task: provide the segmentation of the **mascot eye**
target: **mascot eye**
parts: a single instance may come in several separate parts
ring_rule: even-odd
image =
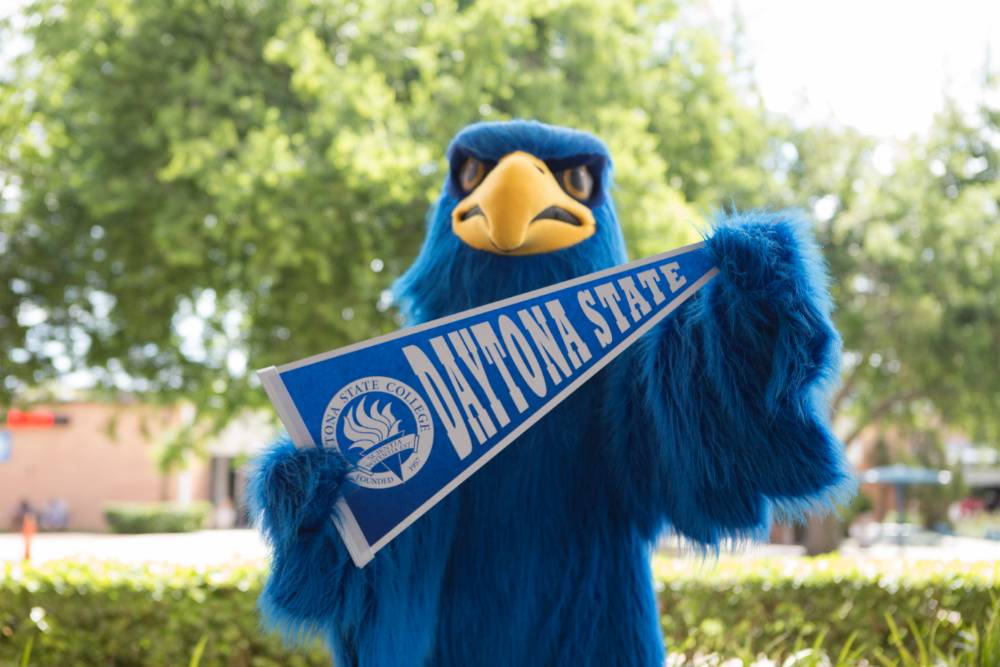
[[[579,165],[563,171],[560,176],[561,184],[566,192],[579,201],[586,201],[592,196],[594,181],[589,169],[586,165]]]
[[[463,164],[459,172],[459,181],[463,191],[469,192],[475,188],[482,180],[485,174],[485,165],[480,161],[470,156]]]

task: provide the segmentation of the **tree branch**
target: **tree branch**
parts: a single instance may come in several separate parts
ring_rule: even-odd
[[[841,384],[833,398],[830,404],[829,413],[831,422],[837,414],[859,378],[865,365],[863,361],[859,361],[854,367],[846,379]]]
[[[845,448],[849,446],[861,433],[867,427],[879,417],[887,412],[897,404],[922,396],[925,392],[916,391],[898,393],[888,397],[876,405],[874,409],[869,412],[866,418],[858,422],[850,433],[842,439]]]

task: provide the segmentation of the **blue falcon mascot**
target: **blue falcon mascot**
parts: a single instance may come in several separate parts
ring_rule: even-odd
[[[654,328],[359,569],[353,563],[330,518],[350,467],[335,450],[319,448],[298,450],[285,440],[256,462],[249,493],[253,514],[273,550],[272,569],[259,603],[267,621],[292,636],[323,635],[338,666],[662,666],[664,649],[650,567],[651,548],[665,527],[710,550],[727,538],[741,541],[766,537],[771,517],[800,518],[808,509],[827,509],[851,493],[853,481],[827,420],[824,394],[837,375],[839,338],[832,324],[824,265],[806,224],[791,213],[726,216],[714,223],[705,243],[721,272],[667,320]],[[410,325],[430,320],[626,262],[626,252],[611,195],[612,169],[607,146],[587,133],[526,121],[475,124],[458,133],[448,149],[449,173],[430,215],[426,240],[414,264],[396,285],[396,297]]]

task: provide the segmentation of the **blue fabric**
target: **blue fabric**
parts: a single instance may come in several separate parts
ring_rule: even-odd
[[[649,565],[651,544],[667,526],[711,551],[723,540],[764,538],[773,513],[799,518],[809,509],[827,509],[853,492],[853,481],[826,418],[825,395],[836,376],[840,342],[831,322],[825,270],[806,223],[793,213],[752,213],[720,218],[705,241],[720,266],[720,275],[681,308],[677,316],[650,332],[380,552],[366,568],[355,568],[328,518],[345,473],[344,461],[333,451],[300,452],[282,442],[258,461],[249,493],[255,514],[274,551],[271,575],[260,601],[264,617],[290,637],[323,634],[339,666],[661,665],[664,655]],[[431,212],[425,244],[413,266],[397,285],[397,301],[413,324],[624,262],[624,247],[610,195],[595,200],[596,235],[573,247],[539,256],[503,257],[466,247],[450,232],[450,211],[457,202],[447,183]],[[450,149],[493,155],[529,148],[563,160],[576,152],[608,158],[602,143],[582,133],[524,122],[471,126],[457,136]],[[611,188],[611,162],[606,158],[600,186]]]

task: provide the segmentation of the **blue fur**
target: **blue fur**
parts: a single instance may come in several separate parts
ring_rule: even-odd
[[[604,143],[588,133],[567,128],[552,126],[529,120],[515,120],[507,122],[483,122],[470,125],[459,132],[449,146],[447,153],[450,158],[457,151],[467,151],[484,160],[497,161],[506,154],[516,151],[525,151],[543,160],[562,159],[578,155],[599,155],[609,159],[609,151]]]
[[[363,569],[354,568],[328,519],[345,472],[343,460],[330,451],[297,452],[285,442],[262,457],[249,491],[258,519],[274,550],[272,572],[260,602],[264,616],[290,636],[320,632],[339,666],[426,665],[662,665],[663,648],[649,565],[650,546],[666,526],[711,550],[723,540],[763,538],[773,512],[799,518],[807,509],[826,509],[852,491],[852,480],[826,418],[824,396],[837,374],[840,341],[832,325],[823,264],[805,222],[792,213],[754,213],[719,219],[705,242],[721,268],[718,276],[678,311],[677,316],[650,332],[384,549]],[[426,241],[418,259],[396,286],[397,301],[413,324],[624,262],[624,246],[610,195],[611,165],[603,144],[585,134],[533,123],[472,125],[457,136],[449,152],[467,151],[487,160],[513,150],[528,150],[542,159],[561,159],[576,153],[603,156],[602,195],[593,201],[598,233],[576,246],[544,255],[506,258],[467,247],[450,232],[450,211],[458,201],[447,181],[430,216]]]

